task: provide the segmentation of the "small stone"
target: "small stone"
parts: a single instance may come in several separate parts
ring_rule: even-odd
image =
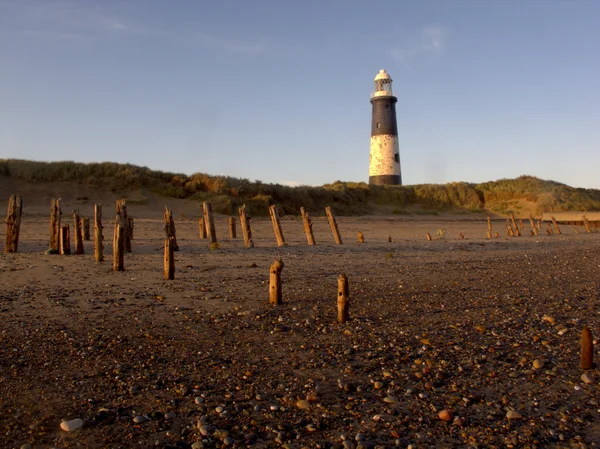
[[[204,449],[204,443],[201,441],[196,441],[198,442],[194,442],[191,446],[192,449]]]
[[[61,429],[67,432],[71,432],[76,430],[82,427],[83,426],[83,422],[81,419],[77,418],[78,419],[68,420],[62,421],[60,425]]]
[[[296,403],[296,407],[300,409],[310,409],[310,402],[309,402],[306,400],[300,400]]]
[[[544,362],[541,360],[539,359],[537,359],[533,361],[533,365],[534,369],[540,369],[544,366]]]
[[[506,418],[509,419],[521,419],[522,417],[522,415],[518,412],[514,410],[509,410],[506,415]]]
[[[316,393],[312,392],[311,392],[306,395],[306,401],[308,401],[310,403],[316,403],[319,399],[318,395]]]
[[[212,429],[208,426],[206,425],[202,425],[198,427],[200,432],[203,436],[207,436],[210,434],[211,430]]]
[[[306,427],[306,428],[309,432],[313,432],[317,430],[316,426],[312,424],[308,424]]]
[[[383,388],[384,384],[382,382],[378,381],[376,383],[375,381],[373,385],[375,389],[379,389]]]
[[[202,404],[204,400],[203,399],[202,397],[196,397],[194,400],[196,404]]]
[[[176,415],[177,414],[173,412],[169,412],[164,415],[165,420],[170,420],[175,419]]]
[[[438,415],[439,419],[446,422],[450,422],[452,419],[452,415],[450,411],[446,409],[443,410],[438,413]]]
[[[366,440],[366,438],[364,434],[360,433],[358,433],[355,438],[356,441],[362,441]]]
[[[453,422],[452,424],[453,426],[462,427],[464,424],[464,420],[462,418],[456,417]]]
[[[215,410],[217,413],[221,413],[226,409],[223,406],[219,406],[215,408]]]
[[[232,437],[228,436],[223,439],[223,443],[228,446],[230,446],[234,444],[234,439]]]
[[[23,444],[20,449],[32,449],[32,445],[28,443],[24,444]]]
[[[383,400],[384,402],[389,403],[394,403],[398,402],[398,398],[393,396],[386,396]]]
[[[583,375],[582,373],[581,380],[586,384],[590,384],[594,383],[594,380],[592,376],[588,373],[584,373]]]
[[[143,415],[139,415],[139,416],[134,417],[133,422],[137,424],[140,424],[145,422],[149,420],[148,419],[147,417]]]

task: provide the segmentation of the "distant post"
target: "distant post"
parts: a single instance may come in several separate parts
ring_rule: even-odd
[[[203,202],[203,209],[205,225],[207,229],[207,236],[209,240],[209,245],[217,244],[217,238],[216,233],[212,211],[212,207],[210,202]]]
[[[308,245],[312,246],[316,244],[313,233],[312,226],[312,222],[309,213],[303,208],[305,207],[301,207],[300,209],[306,235],[307,239]]]
[[[229,235],[231,239],[235,239],[236,237],[236,226],[234,217],[229,217]]]
[[[341,245],[342,244],[342,240],[339,231],[337,223],[334,215],[330,206],[326,206],[326,212],[332,233],[333,233],[335,244]]]
[[[62,225],[60,229],[59,240],[60,244],[59,251],[61,255],[71,255],[70,246],[70,232],[69,225]]]
[[[96,262],[103,262],[103,239],[102,228],[103,230],[102,221],[102,204],[95,204],[94,209],[94,238],[95,258]]]
[[[74,236],[75,246],[75,254],[79,255],[84,254],[83,233],[80,219],[78,209],[74,210],[73,211]]]
[[[164,222],[164,226],[166,237],[166,239],[172,241],[173,250],[178,252],[179,248],[177,242],[175,224],[172,216],[172,212],[165,204]]]
[[[174,243],[172,238],[166,238],[164,244],[164,276],[165,280],[173,280],[175,271],[174,256]]]
[[[60,198],[56,199],[52,199],[51,202],[50,232],[50,249],[56,253],[60,253],[60,242],[61,220],[61,199]]]
[[[5,253],[16,253],[18,249],[22,211],[22,198],[18,195],[11,195],[9,198],[6,222],[6,230]]]
[[[282,246],[286,245],[285,239],[283,233],[280,222],[278,211],[276,205],[272,205],[269,207],[269,211],[271,218],[278,246]]]
[[[242,230],[244,240],[244,244],[246,248],[252,248],[254,245],[252,240],[252,236],[250,222],[250,218],[247,213],[246,206],[245,204],[240,208],[238,210],[240,219],[240,223]]]
[[[199,238],[201,239],[205,239],[207,236],[206,229],[205,225],[204,218],[199,218],[198,221]]]

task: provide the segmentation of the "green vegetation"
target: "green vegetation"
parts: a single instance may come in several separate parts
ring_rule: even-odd
[[[268,215],[268,205],[277,204],[282,214],[297,214],[302,206],[315,213],[322,211],[329,205],[339,215],[360,215],[372,213],[380,207],[389,207],[389,213],[435,215],[442,212],[463,213],[479,213],[487,210],[503,214],[522,211],[527,208],[537,214],[549,211],[585,210],[589,211],[600,210],[600,190],[575,188],[552,181],[546,181],[530,176],[495,181],[478,184],[455,182],[442,185],[428,184],[409,186],[370,186],[365,183],[343,182],[339,181],[319,187],[302,186],[292,187],[276,184],[268,184],[257,181],[198,173],[190,175],[162,172],[129,164],[108,163],[40,162],[11,159],[0,159],[0,176],[11,177],[32,183],[75,182],[99,188],[107,188],[114,192],[121,192],[143,189],[162,196],[200,201],[210,201],[216,213],[233,214],[240,205],[246,204],[253,215]]]

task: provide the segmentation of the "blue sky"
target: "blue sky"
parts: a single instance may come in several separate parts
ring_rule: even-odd
[[[165,171],[220,174],[278,183],[319,185],[337,180],[368,181],[372,81],[379,69],[385,68],[394,79],[403,181],[407,184],[486,181],[528,174],[581,187],[600,187],[600,1],[535,0],[469,1],[341,1],[326,0],[220,1],[185,0],[173,1],[0,0],[0,157],[45,160],[108,161],[127,162]]]

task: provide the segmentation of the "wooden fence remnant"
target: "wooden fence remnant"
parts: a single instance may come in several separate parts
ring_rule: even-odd
[[[211,246],[218,243],[217,238],[213,215],[212,214],[212,207],[210,202],[203,202],[203,209],[205,226],[206,226],[207,237],[209,241],[209,246]]]
[[[252,240],[252,236],[250,222],[250,218],[248,214],[246,208],[245,204],[240,208],[238,210],[240,219],[240,223],[243,235],[244,240],[244,244],[246,248],[251,248],[255,245]]]
[[[391,243],[392,241],[392,237],[390,236],[388,236],[388,243]]]
[[[134,238],[134,218],[132,217],[128,217],[128,235],[130,240],[133,240]]]
[[[592,335],[590,329],[585,325],[582,332],[581,341],[581,369],[588,370],[593,368],[593,340]]]
[[[342,241],[336,220],[332,210],[330,206],[326,206],[326,212],[332,233],[333,233],[335,244],[341,245]]]
[[[269,211],[276,239],[278,246],[282,246],[286,245],[286,243],[281,226],[278,210],[276,205],[272,205],[269,207]]]
[[[362,232],[360,231],[358,231],[357,234],[358,242],[359,244],[363,244],[364,242],[364,236]]]
[[[236,225],[234,217],[229,217],[229,235],[231,239],[233,239],[237,238],[236,231]]]
[[[538,230],[536,226],[535,221],[532,215],[529,215],[530,224],[531,226],[531,230],[535,236],[538,236],[539,234]]]
[[[83,232],[81,224],[81,220],[79,215],[79,211],[76,209],[72,211],[73,216],[74,232],[75,254],[78,255],[84,254],[83,236]]]
[[[126,199],[116,200],[116,207],[117,215],[121,216],[120,223],[124,230],[124,249],[127,253],[132,251],[131,244],[131,233],[129,229],[129,221],[128,217]]]
[[[431,235],[427,232],[426,233],[426,237],[428,241],[432,241],[432,239]]]
[[[460,235],[459,236],[461,240],[464,240],[464,236],[462,232],[458,234]]]
[[[515,236],[513,228],[511,223],[508,218],[506,224],[507,230],[507,234],[509,237],[513,237]]]
[[[175,272],[174,249],[174,238],[166,238],[164,244],[164,276],[165,280],[173,280]]]
[[[591,229],[590,224],[586,216],[584,215],[583,214],[582,219],[583,220],[587,233],[591,233],[592,232]]]
[[[552,216],[551,219],[554,226],[555,230],[557,234],[561,234],[561,232],[557,222],[554,216]]]
[[[201,239],[205,239],[207,236],[205,223],[204,218],[199,218],[198,221],[199,238]]]
[[[61,255],[71,255],[70,246],[70,232],[69,225],[61,225],[59,237],[59,251]]]
[[[285,263],[280,259],[276,259],[270,267],[270,276],[269,299],[270,304],[279,305],[282,303],[282,294],[281,277],[281,273]]]
[[[120,217],[118,214],[115,226],[113,245],[113,271],[124,271],[124,263],[125,241],[125,226],[122,225],[120,221]]]
[[[491,219],[488,215],[487,220],[488,232],[491,236],[493,230],[492,229],[492,224]]]
[[[167,240],[171,240],[174,252],[179,250],[177,242],[175,225],[171,210],[165,205],[164,219],[164,228]]]
[[[338,295],[337,300],[338,322],[343,324],[349,320],[349,292],[348,279],[345,274],[341,274],[338,279]]]
[[[22,212],[22,199],[20,195],[13,194],[9,197],[6,221],[5,252],[8,253],[16,253],[18,250]]]
[[[80,218],[81,224],[81,226],[83,234],[83,240],[85,241],[89,241],[90,239],[90,221],[88,217],[82,217]]]
[[[519,219],[519,229],[522,230],[523,230],[524,226],[523,224],[523,220],[521,219]]]
[[[62,212],[61,209],[61,199],[60,198],[56,199],[52,199],[51,202],[50,232],[50,242],[49,247],[50,251],[56,254],[60,253],[60,241],[61,219]]]
[[[102,204],[94,204],[94,244],[95,262],[103,262],[103,237],[102,228],[103,230],[102,221]]]
[[[309,214],[304,207],[301,207],[300,210],[304,226],[305,233],[307,238],[308,245],[312,246],[316,244],[312,228],[312,222]]]

